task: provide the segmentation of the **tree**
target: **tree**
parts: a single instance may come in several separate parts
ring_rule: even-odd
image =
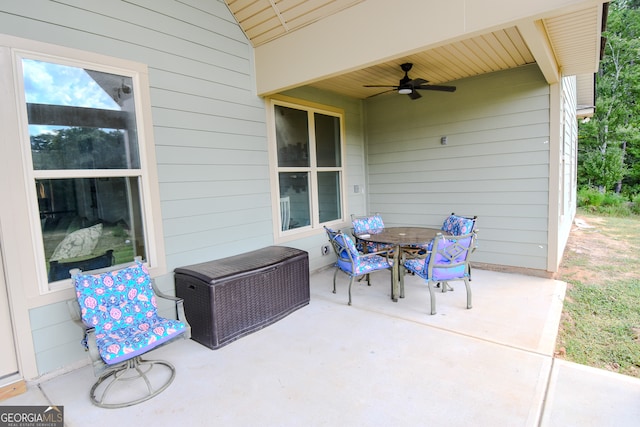
[[[110,169],[127,167],[127,152],[124,148],[124,141],[123,130],[106,130],[94,128],[76,127],[70,127],[55,130],[49,133],[42,133],[38,135],[31,136],[31,145],[34,168],[39,170],[62,169]]]
[[[636,101],[640,95],[640,0],[615,0],[611,5],[607,24],[605,52],[596,81],[596,111],[593,117],[579,125],[578,183],[582,186],[589,185],[605,191],[614,191],[619,193],[634,194],[640,192],[640,104]]]

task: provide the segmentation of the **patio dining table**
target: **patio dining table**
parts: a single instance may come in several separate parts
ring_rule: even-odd
[[[408,247],[428,244],[438,233],[443,233],[441,229],[436,228],[418,227],[385,227],[387,228],[372,231],[364,234],[355,234],[358,239],[369,242],[392,245],[395,247],[393,253],[392,284],[391,299],[396,303],[399,297],[405,297],[400,292],[400,282],[401,278],[400,269],[400,254],[403,247]]]

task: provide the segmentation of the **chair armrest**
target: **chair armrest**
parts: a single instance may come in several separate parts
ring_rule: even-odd
[[[72,320],[76,323],[80,325],[84,328],[86,328],[86,325],[82,322],[81,317],[81,310],[80,306],[77,301],[78,300],[73,299],[75,300],[67,300],[67,305],[70,316]]]
[[[184,335],[187,340],[191,337],[191,333],[190,326],[187,320],[184,308],[184,302],[183,298],[178,297],[169,295],[161,291],[157,286],[155,280],[151,280],[153,290],[156,295],[161,298],[175,302],[177,320],[181,321],[187,325],[187,331]]]
[[[99,352],[97,345],[94,328],[86,328],[86,343],[94,371],[94,375],[99,376],[104,372],[110,369],[110,366],[105,364]]]
[[[76,300],[67,300],[67,305],[71,319],[83,329],[86,337],[82,340],[86,351],[88,351],[95,375],[98,376],[107,370],[98,349],[95,334],[95,328],[89,327],[81,320],[81,310],[80,306]]]
[[[155,280],[151,280],[152,288],[154,292],[158,297],[176,302],[181,301],[182,299],[178,297],[172,296],[161,291],[157,286]]]
[[[378,251],[374,252],[361,254],[360,257],[364,259],[369,258],[375,256],[381,256],[385,258],[386,258],[388,264],[391,266],[393,265],[393,250],[381,250],[383,251]]]
[[[360,256],[363,258],[367,258],[375,256],[384,256],[388,258],[391,253],[392,255],[393,250],[382,250],[380,251],[370,252],[366,253],[362,253]]]

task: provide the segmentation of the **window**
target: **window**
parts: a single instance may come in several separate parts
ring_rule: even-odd
[[[13,50],[18,101],[16,108],[22,121],[21,129],[22,163],[29,206],[24,209],[30,218],[35,261],[41,294],[71,286],[67,266],[82,262],[85,270],[130,262],[138,255],[155,274],[163,273],[164,259],[161,231],[154,227],[154,215],[160,215],[157,182],[152,182],[149,176],[155,176],[155,164],[149,119],[150,110],[146,67],[140,64],[90,54],[93,60],[90,65],[81,62],[82,52],[59,48],[72,54],[68,56],[39,55],[33,51]]]
[[[270,106],[273,126],[272,143],[275,153],[272,157],[272,162],[275,166],[274,178],[277,183],[279,226],[280,235],[296,234],[303,230],[311,230],[319,228],[324,224],[343,220],[345,216],[344,209],[343,122],[342,112],[326,107],[304,105],[273,99]]]

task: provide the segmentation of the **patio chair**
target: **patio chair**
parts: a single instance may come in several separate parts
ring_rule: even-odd
[[[289,230],[290,226],[291,219],[290,214],[291,216],[290,196],[280,198],[280,206],[281,226],[281,230],[284,231]]]
[[[348,290],[348,305],[352,304],[351,288],[355,277],[366,276],[368,285],[370,286],[370,280],[369,273],[380,270],[389,269],[393,268],[393,262],[389,257],[389,253],[384,251],[368,253],[362,253],[358,251],[351,237],[339,231],[335,231],[325,226],[325,230],[331,243],[337,257],[336,268],[333,279],[333,293],[336,293],[336,277],[339,270],[350,276],[350,280]]]
[[[458,235],[470,233],[473,231],[476,222],[477,216],[471,217],[467,217],[456,215],[455,213],[451,213],[444,221],[441,230],[448,235]],[[416,245],[405,249],[406,251],[411,253],[414,255],[418,253],[423,254],[428,250],[428,245]],[[440,287],[439,283],[437,287]]]
[[[471,270],[469,264],[469,256],[476,248],[477,231],[468,234],[452,237],[440,234],[433,239],[424,257],[408,259],[404,261],[404,268],[408,271],[423,278],[427,283],[430,295],[430,315],[436,314],[436,304],[433,283],[444,283],[443,292],[450,281],[464,281],[467,295],[467,309],[472,308],[472,294],[469,281],[471,280]]]
[[[369,234],[385,228],[383,220],[380,214],[378,213],[368,216],[357,216],[351,213],[352,229],[352,233],[355,239],[356,248],[360,251],[374,253],[372,252],[387,251],[393,249],[393,245],[388,245],[365,241],[358,238],[358,234]]]
[[[461,235],[471,233],[474,229],[477,218],[477,216],[470,217],[460,216],[452,212],[445,220],[442,225],[441,230],[445,233],[451,235]]]
[[[175,368],[170,362],[159,360],[147,360],[142,358],[146,353],[178,338],[190,338],[190,327],[186,320],[181,299],[163,294],[157,290],[144,264],[137,258],[133,264],[120,269],[94,274],[84,274],[79,270],[72,270],[72,280],[76,288],[77,301],[69,301],[73,319],[79,321],[85,326],[84,344],[89,353],[97,380],[90,390],[91,403],[104,408],[119,408],[137,404],[156,396],[168,387],[175,377]],[[177,320],[165,318],[158,315],[156,295],[174,301]]]
[[[470,217],[460,216],[452,212],[444,221],[441,229],[445,234],[452,235],[461,235],[471,233],[474,229],[476,224],[477,216]],[[452,289],[447,282],[439,283],[435,286],[442,289],[442,293]],[[471,266],[469,263],[468,267],[470,270]]]
[[[49,261],[49,267],[48,280],[51,282],[71,278],[70,271],[74,269],[79,269],[83,271],[94,270],[112,266],[114,263],[114,259],[113,250],[108,250],[101,255],[87,259],[63,262],[59,260]]]

